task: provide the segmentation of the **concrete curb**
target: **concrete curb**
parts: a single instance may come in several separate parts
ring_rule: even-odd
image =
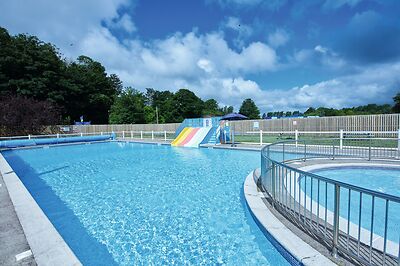
[[[278,241],[280,245],[301,263],[308,266],[331,265],[337,265],[305,242],[291,231],[275,217],[265,204],[254,180],[252,171],[246,178],[244,185],[244,192],[245,198],[250,210],[257,221],[274,239]]]

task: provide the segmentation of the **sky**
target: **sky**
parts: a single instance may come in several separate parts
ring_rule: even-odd
[[[392,97],[400,90],[400,0],[317,0],[300,1],[288,0],[67,0],[1,0],[0,5],[0,26],[6,28],[12,34],[26,33],[38,36],[41,40],[55,44],[69,61],[75,59],[80,55],[86,55],[102,63],[109,74],[116,73],[126,86],[131,86],[141,91],[147,88],[176,91],[183,87],[193,91],[204,100],[214,98],[222,105],[233,105],[237,111],[243,99],[252,98],[263,112],[285,110],[306,110],[309,106],[341,108],[374,103],[380,104],[393,103]]]

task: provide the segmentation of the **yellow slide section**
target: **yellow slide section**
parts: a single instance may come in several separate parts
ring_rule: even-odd
[[[185,127],[187,128],[184,128],[178,136],[171,144],[171,146],[179,146],[180,143],[185,140],[188,135],[189,135],[192,130],[193,129],[189,127]]]

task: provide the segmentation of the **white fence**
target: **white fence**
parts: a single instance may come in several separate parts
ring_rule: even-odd
[[[277,141],[288,140],[300,140],[325,139],[338,139],[343,146],[343,140],[360,139],[365,139],[367,138],[373,140],[378,143],[381,140],[393,140],[391,146],[395,145],[400,148],[400,128],[396,131],[347,131],[343,130],[335,131],[301,131],[297,130],[291,131],[262,131],[264,130],[241,132],[231,131],[231,138],[236,142],[248,144],[254,144],[263,145],[273,143]]]
[[[7,140],[19,140],[28,139],[51,138],[57,138],[79,136],[107,135],[114,133],[117,138],[124,139],[130,139],[153,140],[157,140],[170,141],[175,138],[175,131],[153,131],[155,130],[149,131],[135,131],[131,131],[103,132],[86,133],[80,132],[82,133],[72,133],[56,134],[36,135],[14,136],[0,137],[0,141]]]

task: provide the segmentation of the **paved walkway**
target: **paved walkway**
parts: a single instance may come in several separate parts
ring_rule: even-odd
[[[37,265],[33,257],[30,252],[30,248],[28,244],[22,228],[20,223],[18,219],[11,201],[6,187],[2,177],[0,173],[0,244],[0,265],[11,265],[9,266],[18,265]],[[19,260],[17,262],[17,256]]]

